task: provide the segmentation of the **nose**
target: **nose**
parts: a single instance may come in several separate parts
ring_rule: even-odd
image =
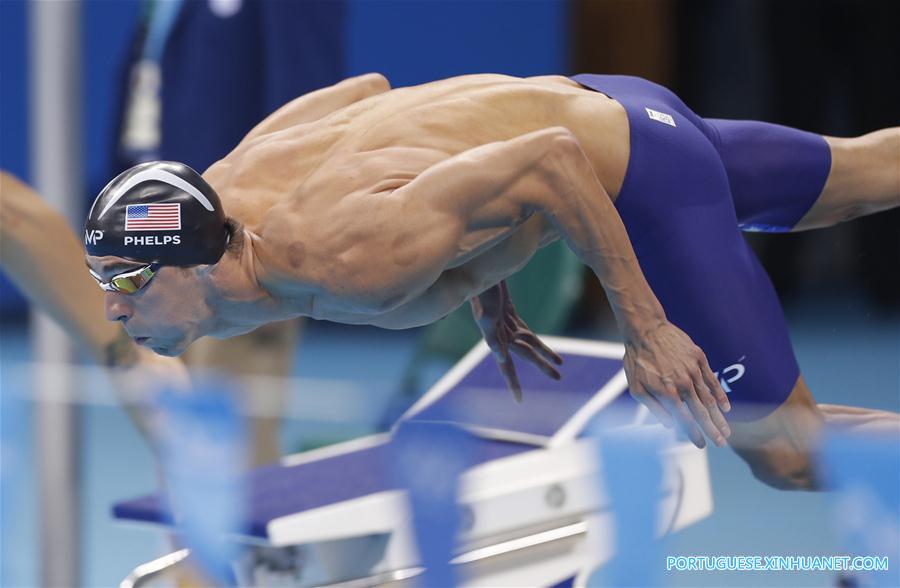
[[[107,320],[112,321],[125,322],[132,316],[133,312],[131,305],[123,294],[108,291],[105,295],[105,316]]]

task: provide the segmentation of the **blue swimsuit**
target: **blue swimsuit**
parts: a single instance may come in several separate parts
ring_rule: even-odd
[[[798,379],[799,371],[779,301],[767,275],[739,231],[789,231],[817,200],[831,168],[830,149],[822,136],[761,122],[705,119],[698,117],[672,92],[654,83],[635,77],[582,74],[571,78],[582,85],[611,97],[626,109],[630,128],[630,156],[626,174],[616,205],[648,282],[664,308],[669,320],[687,333],[703,350],[735,407],[729,418],[740,420],[759,419],[785,401]]]

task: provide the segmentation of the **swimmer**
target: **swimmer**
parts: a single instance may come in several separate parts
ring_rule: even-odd
[[[471,75],[393,91],[380,74],[357,77],[293,100],[254,128],[232,152],[201,175],[175,162],[142,163],[112,180],[95,200],[85,225],[86,262],[106,295],[106,317],[121,323],[135,341],[164,355],[179,355],[199,336],[230,337],[276,320],[297,316],[398,329],[429,324],[469,300],[479,325],[514,393],[518,393],[511,351],[556,378],[559,357],[540,342],[517,315],[502,281],[523,266],[538,248],[562,238],[605,287],[625,347],[624,365],[631,393],[667,426],[678,425],[696,445],[731,443],[759,479],[781,488],[817,488],[808,449],[824,422],[896,427],[896,414],[817,405],[800,375],[779,304],[766,274],[742,238],[739,230],[789,231],[827,226],[898,205],[900,130],[890,129],[851,139],[837,139],[754,121],[723,121],[699,118],[668,90],[638,77],[610,76],[516,78],[498,75]]]

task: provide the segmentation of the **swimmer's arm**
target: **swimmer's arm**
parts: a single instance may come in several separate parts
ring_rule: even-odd
[[[0,172],[0,191],[2,198],[0,209],[0,266],[30,301],[45,311],[95,357],[99,361],[109,365],[133,362],[136,356],[133,345],[117,324],[104,320],[103,294],[85,269],[82,245],[64,218],[29,187],[8,173]]]
[[[584,263],[592,269],[606,289],[621,332],[628,339],[637,339],[647,330],[666,320],[665,313],[643,276],[624,227],[615,208],[573,135],[567,129],[546,129],[521,136],[508,141],[485,145],[460,154],[428,169],[409,184],[395,192],[411,202],[422,202],[435,214],[445,215],[463,224],[465,233],[494,228],[515,229],[534,214],[543,214]]]
[[[371,73],[346,79],[332,86],[317,90],[299,97],[281,107],[261,122],[248,133],[242,141],[243,143],[260,136],[293,126],[317,120],[354,103],[374,95],[384,93],[391,89],[388,80],[381,74]]]
[[[410,206],[427,207],[418,214],[444,218],[448,226],[455,219],[467,233],[491,227],[517,227],[533,214],[543,214],[585,264],[591,267],[605,289],[626,345],[625,365],[631,390],[665,425],[676,419],[699,447],[705,444],[697,424],[719,445],[730,432],[719,407],[728,411],[728,402],[702,351],[680,330],[670,323],[643,275],[621,219],[574,135],[564,128],[552,128],[530,133],[507,141],[484,145],[439,163],[396,192],[404,195]]]

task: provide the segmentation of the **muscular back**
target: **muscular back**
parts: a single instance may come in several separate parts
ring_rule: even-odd
[[[362,271],[353,261],[377,255],[367,266],[384,273],[384,266],[410,266],[430,255],[429,248],[456,248],[447,263],[397,290],[381,293],[379,305],[389,309],[397,297],[409,296],[409,289],[428,287],[441,278],[474,281],[471,287],[487,286],[522,266],[539,245],[553,239],[541,218],[524,219],[518,226],[469,228],[455,244],[433,242],[441,227],[422,226],[419,216],[392,195],[430,167],[467,150],[552,126],[564,126],[576,133],[599,178],[613,197],[618,193],[627,161],[627,120],[621,106],[562,77],[518,78],[496,75],[472,75],[378,93],[317,119],[249,138],[204,175],[221,195],[227,214],[240,220],[260,241],[258,254],[273,283],[287,283],[279,277],[303,275],[302,282],[321,285],[323,301],[341,299],[330,311],[372,314],[367,301],[354,302],[352,276]],[[407,223],[397,223],[398,217],[409,219]]]

